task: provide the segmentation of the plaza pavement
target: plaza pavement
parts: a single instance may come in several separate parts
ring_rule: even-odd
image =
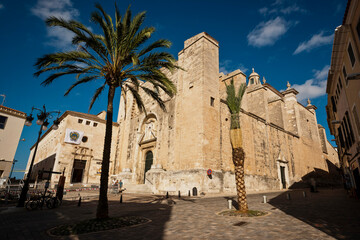
[[[143,225],[54,239],[164,239],[168,240],[193,239],[298,239],[360,239],[360,201],[349,197],[343,189],[320,189],[318,193],[311,193],[306,189],[306,198],[303,197],[303,190],[248,194],[249,209],[263,210],[269,212],[268,216],[247,218],[219,216],[216,213],[227,209],[227,200],[232,197],[218,195],[199,197],[183,197],[179,200],[176,195],[165,200],[163,196],[123,194],[123,203],[119,203],[119,195],[109,194],[109,208],[110,216],[122,216],[133,215],[147,217],[151,222]],[[48,229],[61,224],[75,222],[95,217],[96,207],[96,200],[83,201],[79,208],[76,200],[71,201],[65,200],[63,205],[59,208],[51,210],[47,209],[30,211],[13,207],[0,207],[0,239],[53,239],[45,233]],[[268,203],[262,203],[263,195],[267,195]],[[288,193],[290,193],[290,200],[288,200]],[[79,193],[84,197],[85,193]]]

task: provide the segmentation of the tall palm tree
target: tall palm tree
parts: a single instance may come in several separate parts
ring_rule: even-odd
[[[96,218],[108,218],[108,204],[107,193],[112,134],[113,102],[115,91],[119,87],[124,95],[126,91],[133,95],[140,111],[145,110],[139,91],[143,91],[157,101],[162,109],[166,108],[160,95],[162,91],[172,97],[176,91],[175,86],[160,69],[166,69],[172,71],[178,67],[173,56],[166,52],[161,52],[158,48],[169,48],[171,44],[168,40],[160,39],[146,46],[143,45],[151,36],[155,29],[151,27],[141,27],[145,18],[145,12],[140,13],[133,17],[129,7],[123,17],[115,4],[115,21],[106,13],[100,5],[96,3],[97,10],[91,14],[91,20],[101,28],[101,34],[95,34],[88,27],[77,21],[51,17],[46,20],[46,25],[60,27],[66,29],[74,34],[72,41],[77,50],[64,51],[45,55],[37,60],[35,65],[38,70],[34,75],[38,76],[46,72],[52,73],[41,84],[45,86],[49,85],[57,78],[68,75],[75,75],[76,80],[66,92],[65,97],[76,86],[99,79],[104,80],[103,84],[96,90],[90,102],[89,111],[99,96],[104,90],[108,88],[107,114],[100,187],[100,192]],[[151,87],[144,86],[143,82],[149,82]]]
[[[226,85],[226,90],[227,94],[226,103],[229,109],[231,115],[230,138],[232,146],[232,157],[235,168],[235,174],[237,194],[237,198],[240,211],[247,212],[248,208],[246,197],[245,182],[244,162],[245,158],[245,153],[243,149],[242,140],[242,135],[240,123],[240,112],[242,100],[246,89],[246,83],[241,84],[237,92],[236,91],[233,79],[232,79],[229,85]]]

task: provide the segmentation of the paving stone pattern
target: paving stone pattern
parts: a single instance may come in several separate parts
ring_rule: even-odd
[[[163,196],[156,196],[127,194],[123,194],[123,204],[119,203],[119,195],[109,195],[110,216],[126,216],[133,215],[147,217],[151,222],[143,225],[105,231],[55,239],[162,239],[170,240],[191,239],[318,239],[359,239],[360,233],[360,201],[347,196],[343,189],[320,189],[319,193],[311,193],[307,190],[307,198],[303,197],[303,191],[274,192],[248,195],[249,208],[266,211],[271,214],[262,217],[242,218],[216,215],[221,211],[227,209],[229,196],[210,196],[194,198],[184,197],[180,199],[176,196],[167,199]],[[0,207],[0,239],[54,239],[46,234],[46,230],[58,225],[66,223],[71,223],[95,217],[96,207],[96,200],[82,202],[81,206],[77,208],[77,201],[65,201],[60,208],[52,210],[47,209],[31,211],[9,207]],[[267,195],[268,203],[262,203],[263,195]],[[287,200],[287,193],[290,193],[291,200]]]

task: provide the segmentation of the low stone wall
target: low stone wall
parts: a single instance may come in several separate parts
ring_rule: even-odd
[[[154,194],[163,194],[167,192],[173,194],[177,194],[179,190],[182,195],[187,195],[190,190],[192,196],[193,187],[197,189],[197,194],[206,193],[219,193],[223,192],[232,194],[236,193],[234,173],[230,172],[217,171],[213,171],[211,176],[207,176],[207,170],[203,169],[198,169],[178,171],[167,171],[160,169],[152,169],[146,173],[146,184],[150,185]],[[279,189],[280,185],[278,180],[261,176],[246,175],[245,177],[246,189],[258,191]]]

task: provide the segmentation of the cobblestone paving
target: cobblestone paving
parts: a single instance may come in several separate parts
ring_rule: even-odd
[[[193,198],[181,198],[173,197],[167,200],[162,197],[127,194],[123,194],[123,203],[119,204],[119,196],[109,195],[110,216],[138,215],[148,218],[151,222],[143,225],[62,238],[67,239],[162,239],[170,240],[191,239],[311,239],[360,239],[360,201],[348,197],[343,189],[329,190],[320,189],[319,193],[307,193],[307,198],[303,197],[303,191],[277,192],[247,195],[250,209],[263,210],[271,214],[261,217],[245,218],[222,216],[215,214],[226,209],[228,197],[220,196]],[[0,208],[0,239],[53,239],[46,234],[46,230],[61,224],[75,222],[95,217],[96,207],[96,201],[82,202],[81,206],[77,207],[77,201],[65,202],[60,208],[52,210],[45,209],[28,212],[24,209],[10,208]],[[268,204],[261,203],[264,195],[268,197]],[[290,193],[290,200],[287,199],[287,193]]]

